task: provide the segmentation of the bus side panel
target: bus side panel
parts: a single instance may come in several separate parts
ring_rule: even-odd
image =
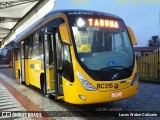
[[[30,68],[29,63],[30,60],[29,59],[25,59],[25,78],[26,76],[25,80],[27,81],[25,81],[27,85],[31,82],[30,81],[29,68]]]
[[[19,79],[19,74],[18,70],[20,70],[20,60],[15,60],[15,78],[18,79]]]
[[[30,78],[29,83],[34,86],[38,88],[41,88],[40,81],[41,67],[41,61],[39,60],[29,60],[29,74]]]
[[[46,69],[46,78],[49,91],[50,90],[51,90],[55,89],[54,82],[54,74],[53,74],[54,72],[54,68],[48,68],[50,69]]]

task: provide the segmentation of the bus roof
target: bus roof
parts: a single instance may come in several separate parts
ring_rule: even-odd
[[[55,10],[57,11],[52,10],[52,11],[48,13],[45,17],[48,17],[54,14],[59,13],[63,13],[67,15],[86,15],[84,14],[88,15],[86,14],[90,15],[90,14],[98,16],[106,16],[114,18],[117,18],[122,19],[120,17],[112,14],[98,11],[90,10]]]
[[[87,10],[55,10],[57,11],[53,10],[50,12],[42,18],[37,21],[30,26],[22,32],[18,34],[14,40],[12,40],[16,42],[16,43],[20,42],[23,37],[24,36],[32,30],[37,26],[43,22],[44,20],[53,15],[57,14],[62,13],[66,14],[66,16],[71,15],[90,15],[101,16],[105,16],[114,18],[121,19],[121,18],[115,15],[107,13],[97,11]]]

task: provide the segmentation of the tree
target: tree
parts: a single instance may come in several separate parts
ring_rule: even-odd
[[[150,47],[159,46],[160,44],[160,39],[158,35],[156,36],[152,36],[150,40],[148,42],[148,46]]]

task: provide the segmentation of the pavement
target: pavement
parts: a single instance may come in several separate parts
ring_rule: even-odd
[[[13,75],[12,70],[11,68],[1,68],[0,71],[0,119],[4,119],[8,118],[21,120],[22,118],[18,116],[19,117],[14,116],[13,112],[18,111],[19,111],[18,114],[20,113],[21,115],[25,114],[29,112],[30,113],[32,113],[27,116],[27,120],[29,119],[40,120],[51,120],[59,117],[59,119],[62,119],[60,114],[57,115],[57,112],[54,112],[50,113],[50,111],[62,111],[59,113],[62,113],[64,111],[68,111],[67,109],[63,108],[57,104],[57,103],[50,99],[45,96],[37,91],[32,89],[27,86],[20,84],[18,80],[13,78],[12,75]],[[67,116],[67,114],[70,114],[69,116],[71,117],[75,117],[75,115],[69,112],[66,112],[66,115],[62,115],[65,116]],[[35,113],[38,116],[29,117],[31,115]],[[4,115],[1,113],[6,113],[8,112],[9,116]]]

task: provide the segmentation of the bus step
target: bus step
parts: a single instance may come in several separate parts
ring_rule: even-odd
[[[64,96],[57,96],[57,98],[58,100],[63,99],[64,99]]]
[[[55,90],[49,90],[48,89],[47,94],[51,94],[55,93]]]
[[[57,96],[56,99],[59,100],[64,99],[64,96]],[[55,94],[51,94],[54,96],[55,96]]]

